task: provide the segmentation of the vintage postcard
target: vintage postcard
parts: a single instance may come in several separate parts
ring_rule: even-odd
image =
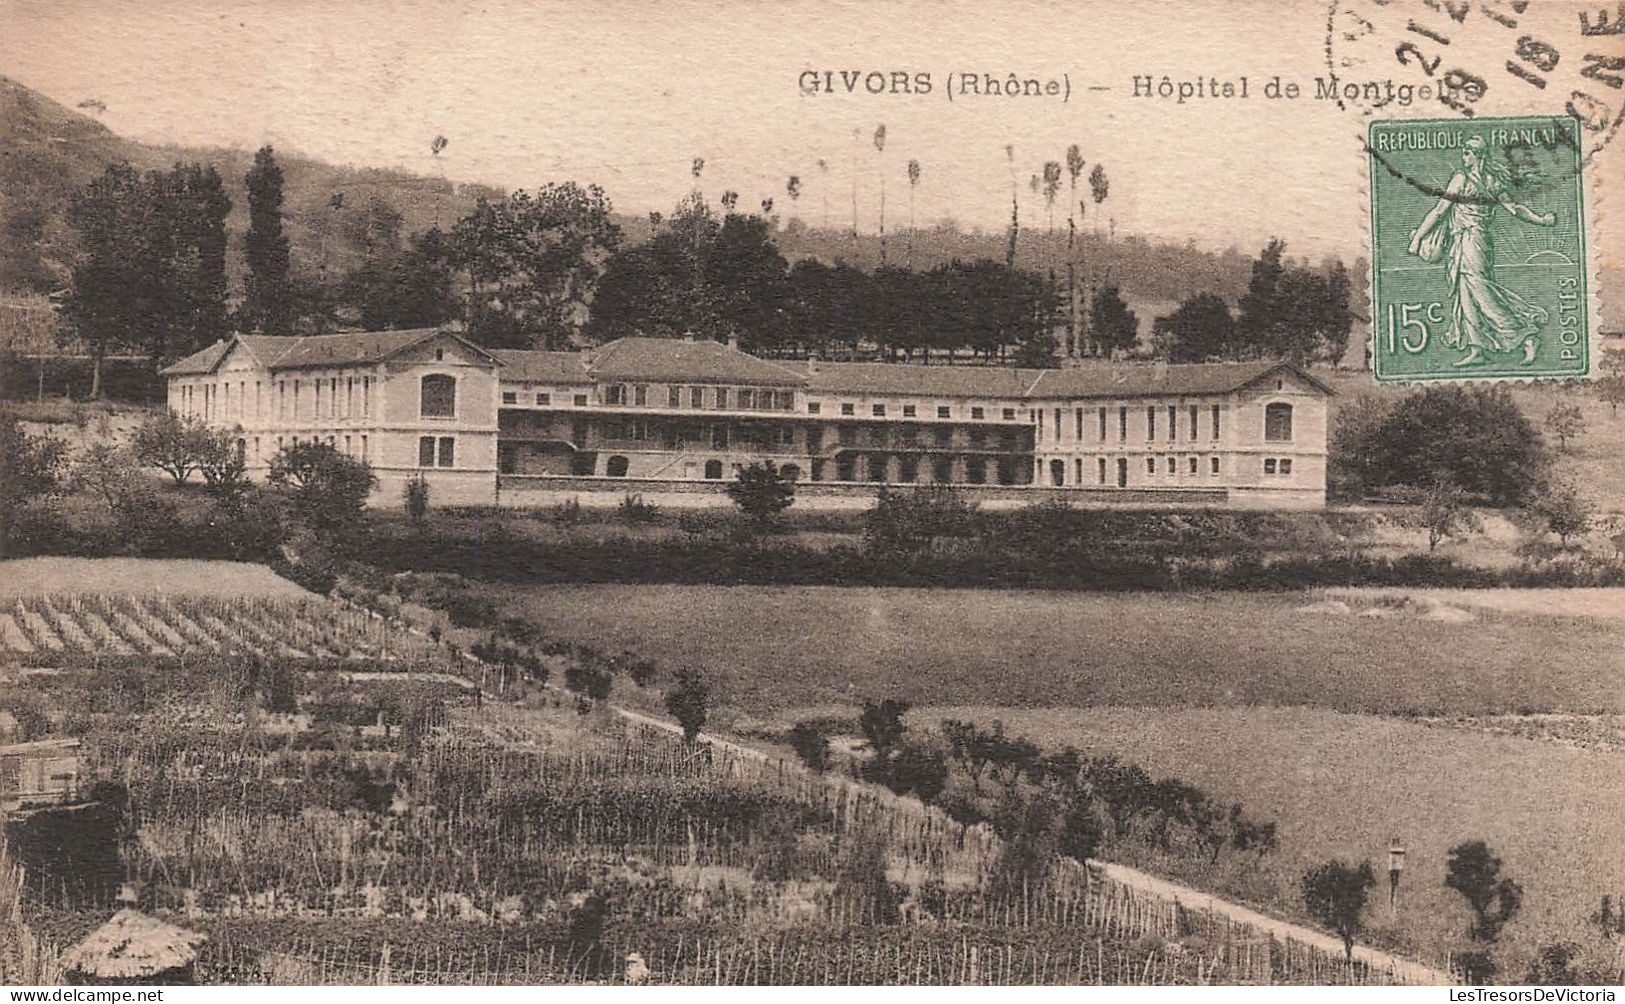
[[[585,3],[566,0],[0,0],[0,978],[16,1000],[185,1000],[253,985],[440,996],[468,987],[923,986],[1351,986],[1537,986],[1546,1000],[1613,1001],[1625,971],[1625,195],[1625,7],[1615,0],[1187,0]]]

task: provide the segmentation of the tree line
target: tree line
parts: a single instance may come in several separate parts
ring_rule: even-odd
[[[766,356],[954,361],[962,356],[1035,367],[1054,366],[1062,349],[1105,358],[1148,356],[1180,361],[1268,356],[1307,360],[1340,358],[1349,336],[1349,277],[1339,262],[1326,273],[1284,261],[1284,244],[1274,240],[1260,253],[1237,317],[1217,294],[1197,294],[1154,323],[1150,345],[1139,344],[1138,319],[1109,280],[1078,295],[1072,220],[1068,221],[1066,278],[1059,278],[1060,253],[1053,255],[1047,273],[989,259],[945,262],[922,272],[884,262],[868,271],[841,260],[785,259],[770,198],[755,212],[741,209],[737,192],[724,192],[714,206],[697,187],[703,161],[695,163],[696,189],[669,214],[650,213],[648,240],[629,243],[602,188],[565,182],[481,200],[445,232],[436,226],[406,235],[403,215],[380,196],[352,215],[343,237],[360,252],[343,274],[327,275],[328,234],[318,233],[320,276],[297,274],[283,216],[283,174],[269,145],[258,152],[245,180],[250,221],[243,240],[243,294],[228,293],[226,219],[232,207],[216,169],[194,163],[142,174],[115,163],[74,197],[69,213],[81,247],[63,303],[68,326],[97,362],[114,351],[144,352],[156,367],[237,331],[279,335],[429,326],[460,320],[473,340],[495,348],[567,348],[633,334],[714,339]],[[1057,161],[1036,187],[1052,207],[1063,176]],[[1020,228],[1019,186],[1013,186],[1012,235]],[[1068,158],[1075,193],[1082,160]],[[1106,185],[1103,174],[1090,180],[1100,202]]]

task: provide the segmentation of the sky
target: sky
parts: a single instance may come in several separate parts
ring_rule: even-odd
[[[100,121],[122,135],[145,142],[252,147],[266,143],[336,163],[397,168],[513,188],[564,180],[599,183],[622,213],[666,211],[694,186],[691,161],[704,157],[704,191],[737,190],[748,208],[771,196],[778,214],[849,226],[856,179],[860,227],[874,230],[884,180],[889,229],[906,225],[909,211],[908,159],[921,162],[913,214],[921,227],[945,217],[996,232],[1008,223],[1012,169],[1020,182],[1025,227],[1044,224],[1043,199],[1029,194],[1026,179],[1077,143],[1089,167],[1102,162],[1112,185],[1100,219],[1117,230],[1219,250],[1234,245],[1249,253],[1277,234],[1296,256],[1357,255],[1366,240],[1360,117],[1328,102],[1262,100],[1258,90],[1275,74],[1309,87],[1325,71],[1326,13],[1321,0],[1216,2],[908,3],[629,2],[574,3],[257,0],[0,0],[0,71],[70,107],[92,97],[107,105]],[[797,78],[806,69],[931,73],[932,94],[803,94]],[[1198,99],[1182,104],[1132,96],[1132,76],[1250,78],[1251,100]],[[965,72],[1070,80],[1072,99],[946,96],[945,85]],[[793,206],[784,191],[789,174],[801,175],[804,191]],[[881,122],[888,128],[883,153],[870,140]],[[436,134],[450,141],[438,159],[429,150]],[[1064,226],[1065,190],[1055,216]]]

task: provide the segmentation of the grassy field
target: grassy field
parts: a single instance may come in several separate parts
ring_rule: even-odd
[[[243,562],[174,559],[166,560],[108,558],[93,560],[43,557],[0,561],[0,597],[34,596],[48,593],[71,594],[92,593],[142,595],[163,594],[250,597],[311,597],[308,591],[261,565]]]
[[[607,650],[630,650],[668,666],[700,666],[712,677],[725,704],[751,715],[775,716],[794,709],[894,696],[919,704],[992,704],[1012,707],[1301,705],[1345,712],[1483,714],[1504,711],[1618,712],[1625,709],[1625,630],[1616,622],[1504,611],[1451,609],[1456,621],[1405,610],[1383,618],[1307,610],[1315,596],[1277,594],[1119,595],[898,589],[638,586],[608,585],[489,592],[493,605],[523,615],[559,636]]]
[[[1406,938],[1430,958],[1458,946],[1469,916],[1460,895],[1443,885],[1447,849],[1467,839],[1485,839],[1504,861],[1504,872],[1525,886],[1526,905],[1505,934],[1506,947],[1524,958],[1545,942],[1575,936],[1604,893],[1625,889],[1625,863],[1617,838],[1625,824],[1625,755],[1427,726],[1401,720],[1292,708],[1145,710],[1137,709],[997,709],[986,707],[922,707],[911,713],[910,722],[934,728],[942,718],[1002,719],[1008,730],[1052,749],[1069,743],[1097,756],[1112,752],[1143,765],[1153,776],[1179,776],[1280,825],[1280,851],[1257,869],[1233,868],[1223,878],[1228,891],[1287,912],[1297,911],[1299,875],[1330,857],[1371,861],[1381,871],[1388,840],[1398,835],[1407,846],[1407,866],[1398,913],[1390,916],[1383,877],[1381,907],[1367,912],[1373,944]],[[1179,861],[1146,861],[1153,870],[1179,877]]]

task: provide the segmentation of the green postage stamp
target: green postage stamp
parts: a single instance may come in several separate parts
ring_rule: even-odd
[[[1585,211],[1577,121],[1561,115],[1536,117],[1373,121],[1367,137],[1371,203],[1373,367],[1377,380],[1399,382],[1437,380],[1580,378],[1591,372]]]

